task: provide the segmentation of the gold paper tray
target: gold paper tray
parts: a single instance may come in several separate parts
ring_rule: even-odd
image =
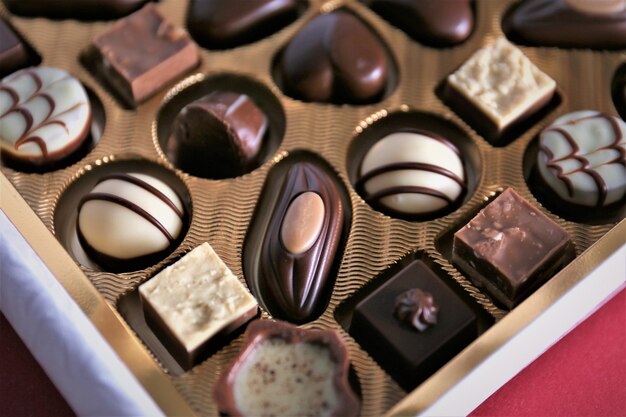
[[[244,284],[241,254],[245,235],[266,176],[280,161],[304,149],[328,160],[346,186],[352,206],[352,225],[330,303],[323,315],[305,327],[337,329],[346,340],[363,395],[362,415],[403,415],[420,413],[442,398],[447,391],[490,360],[530,324],[547,315],[548,310],[583,282],[598,282],[607,297],[626,277],[601,280],[588,274],[626,242],[626,221],[589,225],[566,220],[542,208],[525,181],[523,157],[539,130],[560,114],[587,107],[614,114],[610,91],[610,80],[626,54],[547,48],[521,48],[536,65],[556,80],[562,102],[549,114],[510,144],[500,148],[492,147],[436,96],[436,88],[443,79],[475,51],[501,34],[500,19],[513,1],[476,1],[477,27],[469,40],[458,47],[442,50],[424,47],[407,37],[356,0],[330,1],[310,0],[308,10],[293,24],[262,41],[227,51],[202,51],[202,64],[195,74],[131,112],[123,109],[77,60],[92,38],[112,22],[89,23],[11,17],[1,4],[0,11],[24,34],[42,56],[42,65],[56,66],[74,73],[101,100],[106,117],[104,134],[92,152],[74,166],[46,174],[25,174],[3,167],[0,184],[2,209],[167,415],[216,415],[210,392],[217,373],[240,349],[241,337],[183,376],[169,375],[116,310],[118,299],[202,241],[208,241]],[[496,323],[449,363],[408,395],[383,371],[340,325],[335,316],[338,307],[383,271],[415,252],[423,255],[445,274],[448,283],[462,288],[480,310]],[[163,261],[145,270],[122,274],[105,273],[78,266],[60,242],[55,213],[67,190],[85,177],[110,164],[137,158],[150,161],[179,178],[191,195],[195,213],[188,233],[179,248]],[[362,133],[378,127],[381,121],[399,114],[439,117],[459,127],[466,134],[476,158],[476,187],[462,207],[449,215],[427,222],[409,222],[385,216],[369,207],[351,186],[351,147]],[[261,84],[280,101],[285,113],[286,129],[282,143],[261,167],[239,178],[217,181],[201,179],[173,169],[158,145],[161,115],[187,91],[201,90],[222,74],[233,74]],[[498,308],[450,263],[445,241],[490,199],[507,186],[513,187],[525,198],[542,209],[572,235],[579,257],[511,313]],[[271,77],[271,62],[276,53],[312,16],[345,6],[365,20],[383,39],[397,60],[401,74],[395,91],[379,103],[362,106],[339,106],[304,103],[284,96]],[[161,0],[157,6],[178,25],[184,27],[185,8],[173,0]],[[589,79],[588,89],[580,89],[580,75]],[[553,341],[563,334],[554,332]],[[593,306],[572,315],[588,312]]]

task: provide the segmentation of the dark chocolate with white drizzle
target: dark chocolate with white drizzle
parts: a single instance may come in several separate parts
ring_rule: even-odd
[[[622,200],[626,193],[626,123],[614,116],[594,111],[579,111],[562,116],[541,132],[539,142],[539,151],[537,159],[538,169],[545,183],[564,201],[577,205],[602,207]]]
[[[338,190],[338,182],[326,168],[312,160],[292,162],[281,178],[269,177],[263,192],[264,196],[249,229],[244,250],[244,272],[252,291],[274,317],[297,323],[303,323],[313,319],[322,312],[329,300],[333,287],[335,271],[340,257],[344,224],[344,204]],[[273,185],[274,190],[267,189]],[[280,184],[270,184],[275,181]]]
[[[108,174],[102,177],[90,193],[81,198],[78,206],[77,233],[81,245],[90,258],[106,269],[114,272],[140,269],[153,263],[170,250],[180,240],[187,216],[180,198],[173,189],[159,179],[145,174],[120,172]]]

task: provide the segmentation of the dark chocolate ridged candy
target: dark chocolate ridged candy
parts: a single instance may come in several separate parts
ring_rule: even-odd
[[[213,49],[230,48],[254,41],[270,35],[292,22],[297,18],[300,5],[300,0],[256,0],[252,1],[214,0],[190,0],[187,17],[187,27],[192,37],[202,46]]]
[[[585,0],[526,0],[513,8],[505,17],[503,21],[503,28],[506,35],[513,41],[524,45],[567,48],[620,49],[626,48],[626,7],[622,1],[618,0],[591,1]]]
[[[330,13],[319,15],[313,19],[296,34],[280,53],[276,65],[276,73],[278,84],[287,95],[307,102],[325,102],[339,104],[361,104],[375,102],[383,97],[391,70],[390,58],[382,41],[362,20],[349,12],[341,9]]]
[[[266,115],[247,95],[228,91],[215,91],[185,106],[174,120],[173,131],[168,143],[168,157],[179,168],[191,174],[205,178],[218,179],[238,176],[253,169],[256,165],[268,128],[268,121]]]
[[[447,47],[456,45],[466,40],[470,35],[474,26],[474,15],[470,0],[362,0],[374,11],[393,25],[397,27],[422,44],[438,47]]]
[[[150,0],[65,0],[61,1],[45,0],[3,0],[4,3],[11,12],[18,15],[29,16],[41,16],[50,18],[67,19],[78,19],[91,20],[114,19],[127,15],[138,9]]]
[[[334,280],[331,275],[341,254],[340,245],[342,238],[344,218],[344,207],[336,185],[338,180],[331,178],[330,173],[318,164],[310,161],[297,161],[291,165],[273,194],[271,203],[266,200],[259,202],[259,209],[249,229],[244,254],[246,278],[252,291],[274,317],[297,323],[309,322],[322,312],[329,300]],[[301,229],[293,224],[307,225],[309,221],[318,226],[304,227],[304,238],[296,237]],[[323,205],[321,216],[318,203],[318,195]],[[262,193],[270,193],[267,183]],[[309,244],[296,245],[296,241]],[[295,224],[291,221],[299,217]]]

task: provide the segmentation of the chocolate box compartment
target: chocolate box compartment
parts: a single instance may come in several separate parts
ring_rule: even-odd
[[[582,252],[601,239],[600,244],[580,257],[509,314],[500,309],[461,275],[446,257],[438,239],[505,186],[512,186],[533,203],[540,206],[524,180],[522,156],[529,142],[549,120],[544,118],[505,147],[494,149],[461,118],[435,96],[436,85],[489,39],[501,35],[501,15],[513,2],[475,1],[477,24],[471,37],[458,47],[443,49],[424,47],[382,19],[364,5],[353,0],[327,2],[314,0],[298,20],[271,36],[248,45],[224,51],[201,50],[202,63],[196,75],[230,73],[253,78],[271,90],[281,104],[285,114],[285,134],[277,149],[262,166],[241,177],[216,181],[198,178],[176,170],[192,197],[195,215],[184,242],[168,259],[172,260],[202,241],[209,241],[237,276],[243,277],[241,249],[264,182],[271,168],[297,150],[306,150],[328,161],[347,188],[354,218],[329,305],[321,316],[305,327],[339,329],[348,345],[354,370],[362,386],[362,415],[414,415],[437,403],[455,410],[477,404],[513,374],[497,369],[478,383],[457,385],[477,394],[451,400],[443,393],[455,394],[454,386],[463,379],[504,363],[519,370],[580,319],[621,283],[586,274],[623,244],[624,224],[586,225],[560,219]],[[63,191],[83,172],[94,170],[122,155],[132,154],[172,169],[160,150],[156,127],[157,115],[164,98],[182,88],[180,83],[169,93],[163,91],[134,111],[122,110],[110,94],[79,63],[78,58],[92,37],[106,29],[111,22],[92,23],[13,17],[0,4],[0,14],[9,18],[19,32],[28,34],[34,48],[42,54],[43,64],[68,69],[92,88],[106,111],[107,126],[97,146],[80,162],[65,169],[41,175],[26,175],[2,167],[3,209],[16,224],[101,331],[163,410],[170,414],[216,415],[216,411],[208,393],[218,374],[242,346],[239,337],[182,377],[166,374],[114,308],[118,300],[158,270],[163,263],[130,273],[114,274],[79,268],[49,233],[55,231],[54,209]],[[335,319],[335,309],[397,260],[417,251],[423,253],[448,275],[448,282],[459,287],[497,323],[410,394],[405,392],[378,366],[371,360]],[[476,190],[458,210],[428,222],[409,222],[380,214],[364,203],[352,186],[348,153],[358,131],[389,115],[387,109],[404,109],[436,114],[458,126],[471,140],[480,160]],[[303,102],[284,96],[273,80],[271,72],[273,57],[311,17],[341,6],[348,7],[370,24],[396,57],[400,72],[394,92],[379,103],[359,106],[340,106]],[[591,108],[611,113],[615,111],[610,98],[610,79],[624,59],[619,53],[522,47],[523,53],[555,80],[564,97],[554,116],[581,108]],[[534,330],[569,300],[576,300],[569,313],[552,322],[552,329],[527,340],[522,355],[511,354],[503,363],[499,358],[523,338],[521,329]],[[177,26],[184,27],[186,9],[173,0],[161,0],[156,4]],[[588,88],[580,89],[580,79],[590,80]],[[20,191],[13,194],[11,183]]]

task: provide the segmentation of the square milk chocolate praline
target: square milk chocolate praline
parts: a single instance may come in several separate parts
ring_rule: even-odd
[[[447,78],[444,90],[444,99],[482,135],[489,141],[496,145],[503,141],[502,136],[539,112],[551,101],[555,93],[556,82],[538,68],[516,47],[503,38],[500,38],[493,43],[484,47],[476,52],[458,69]]]
[[[476,315],[422,260],[414,260],[356,305],[349,332],[356,340],[405,390],[410,391],[436,371],[472,341],[477,336]]]
[[[466,225],[455,233],[453,243],[453,262],[461,268],[477,286],[485,288],[498,302],[511,309],[546,281],[574,257],[574,247],[568,233],[556,223],[516,193],[513,189],[509,188],[483,209]]]
[[[161,341],[184,369],[189,369],[200,360],[205,352],[214,349],[224,342],[238,329],[257,315],[258,307],[256,300],[219,257],[208,243],[204,243],[187,254],[176,263],[165,269],[139,287],[139,292],[147,322]]]
[[[154,4],[149,4],[142,9],[119,21],[107,30],[94,38],[85,56],[86,65],[94,68],[97,74],[126,104],[135,107],[155,94],[166,85],[197,65],[199,58],[197,47],[184,30],[176,26],[160,13]]]

